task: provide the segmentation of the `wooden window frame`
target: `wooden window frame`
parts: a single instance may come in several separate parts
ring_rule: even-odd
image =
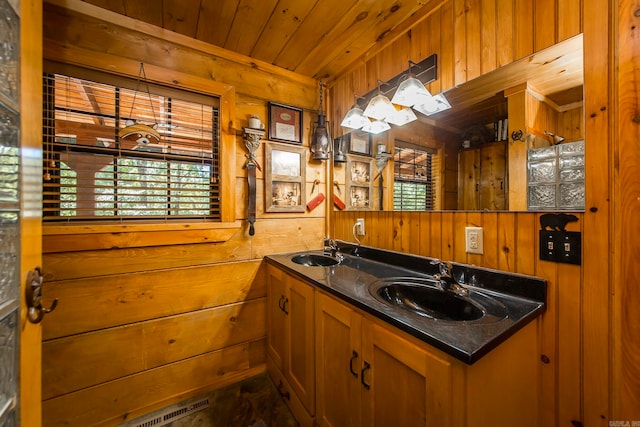
[[[173,220],[169,223],[161,220],[151,220],[146,223],[124,224],[119,220],[96,223],[96,221],[68,224],[43,224],[43,235],[55,236],[62,233],[61,228],[65,230],[64,234],[81,234],[89,229],[94,233],[105,232],[114,232],[114,227],[122,232],[145,231],[160,226],[163,231],[183,230],[196,223],[199,229],[222,230],[220,241],[226,241],[242,225],[236,218],[236,161],[236,144],[235,119],[236,91],[234,86],[195,76],[188,75],[160,67],[146,64],[145,69],[147,80],[151,83],[218,97],[220,102],[219,121],[220,138],[219,142],[220,212],[220,219],[208,221],[196,220]],[[134,60],[122,59],[117,66],[109,70],[96,70],[102,73],[108,73],[118,76],[136,79],[139,71],[140,63]],[[74,71],[88,69],[83,67],[44,61],[44,73],[51,72],[72,75]],[[186,239],[185,243],[189,243],[191,239]]]

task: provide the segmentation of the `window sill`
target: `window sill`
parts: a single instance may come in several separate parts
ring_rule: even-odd
[[[206,243],[223,243],[229,240],[241,227],[241,221],[233,222],[181,222],[177,223],[155,222],[127,224],[123,223],[43,224],[42,230],[43,240],[43,253],[130,248],[135,247],[161,246]]]

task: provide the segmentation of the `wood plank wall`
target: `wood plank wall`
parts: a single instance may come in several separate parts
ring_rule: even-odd
[[[336,212],[331,215],[331,236],[353,242],[352,227],[356,217],[365,217],[367,235],[361,238],[362,244],[514,272],[539,276],[548,280],[549,291],[547,312],[538,322],[540,353],[550,361],[539,365],[539,426],[567,425],[583,420],[585,412],[581,395],[586,392],[599,405],[599,409],[591,408],[588,421],[607,419],[602,407],[604,391],[592,392],[583,388],[582,346],[594,344],[588,340],[583,341],[585,309],[590,310],[594,303],[585,304],[583,290],[583,266],[551,263],[537,259],[539,214],[522,212]],[[408,59],[417,62],[435,52],[438,56],[438,79],[428,87],[433,94],[441,92],[582,32],[584,0],[513,1],[509,0],[452,0],[444,2],[421,22],[403,33],[381,50],[372,52],[336,80],[332,88],[332,114],[342,118],[353,103],[353,93],[364,94],[375,88],[377,79],[386,80],[401,72],[397,64],[406,64]],[[558,134],[561,128],[570,140],[585,138],[587,127],[583,119],[586,108],[579,107],[556,115]],[[485,255],[466,254],[464,228],[468,225],[484,227]],[[568,226],[569,230],[584,231],[587,215],[579,214],[579,223]],[[591,215],[588,223],[607,227],[608,217]],[[609,181],[604,170],[587,176],[603,184]],[[609,36],[594,29],[589,38],[601,43]],[[594,158],[607,157],[601,150],[593,150]],[[585,65],[596,71],[597,65],[587,60]],[[604,208],[607,204],[594,199],[594,205]],[[590,109],[600,105],[595,100],[587,105]],[[599,295],[606,287],[606,281],[600,284]],[[598,259],[595,252],[590,260]],[[594,366],[602,366],[602,359]],[[589,80],[590,89],[595,81]],[[607,48],[601,51],[606,56]]]
[[[362,244],[386,249],[497,269],[510,272],[537,276],[546,279],[548,283],[547,310],[538,322],[540,357],[546,356],[550,363],[539,363],[539,401],[530,403],[539,407],[540,426],[571,425],[571,420],[581,420],[581,367],[579,362],[582,342],[580,332],[582,311],[581,306],[582,267],[577,265],[561,264],[539,260],[538,251],[539,213],[515,212],[334,212],[332,223],[332,237],[353,242],[352,228],[356,218],[365,218],[366,235],[360,238]],[[465,253],[465,226],[481,226],[483,231],[485,253],[481,255]],[[567,230],[584,232],[583,214],[577,214],[580,220],[567,226]]]
[[[326,203],[306,213],[264,213],[264,171],[257,171],[257,210],[256,235],[249,237],[246,222],[247,198],[244,147],[241,130],[252,113],[266,121],[268,100],[301,107],[304,111],[303,145],[308,146],[308,136],[317,103],[316,81],[245,58],[218,49],[105,11],[82,2],[70,1],[44,3],[44,57],[48,60],[120,73],[132,64],[144,61],[148,74],[172,76],[179,76],[178,86],[198,85],[198,90],[207,92],[206,82],[222,82],[235,88],[233,123],[225,123],[236,136],[235,158],[222,160],[233,169],[235,200],[230,201],[235,211],[234,222],[222,225],[205,223],[132,225],[128,224],[43,225],[43,267],[46,283],[45,306],[58,297],[59,305],[43,323],[43,426],[115,425],[151,411],[265,371],[265,274],[261,259],[266,253],[320,249],[326,226]],[[315,179],[326,185],[325,164],[306,161],[308,197]],[[264,148],[257,151],[257,161],[265,168]]]
[[[343,117],[353,103],[353,93],[363,95],[376,88],[378,79],[385,81],[404,71],[409,59],[417,63],[434,53],[438,55],[438,79],[427,86],[431,93],[437,94],[507,64],[581,33],[583,0],[449,0],[444,1],[420,22],[389,41],[387,45],[366,55],[332,84],[331,110],[334,117]],[[334,136],[342,133],[334,123]]]

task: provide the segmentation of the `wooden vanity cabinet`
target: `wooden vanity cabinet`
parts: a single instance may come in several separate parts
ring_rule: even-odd
[[[316,296],[317,398],[317,423],[321,426],[458,426],[463,424],[462,412],[464,400],[462,391],[462,368],[447,355],[403,337],[394,328],[360,313],[348,305],[318,291]]]
[[[312,426],[315,412],[315,355],[314,288],[302,281],[273,266],[268,265],[267,320],[267,369],[282,396],[289,406],[301,426]]]

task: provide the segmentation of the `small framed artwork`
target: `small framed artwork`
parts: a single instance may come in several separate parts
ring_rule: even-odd
[[[306,177],[305,160],[306,149],[302,147],[296,147],[284,144],[268,142],[265,145],[266,168],[265,173],[265,212],[305,212],[305,181]]]
[[[349,152],[355,154],[371,156],[372,138],[371,134],[367,132],[361,131],[354,131],[349,134]]]
[[[371,209],[373,202],[373,164],[373,158],[353,155],[347,155],[347,166],[345,171],[346,175],[347,193],[347,208],[353,210],[362,210]]]
[[[272,140],[290,143],[302,144],[302,109],[275,103],[269,101],[269,139]]]

